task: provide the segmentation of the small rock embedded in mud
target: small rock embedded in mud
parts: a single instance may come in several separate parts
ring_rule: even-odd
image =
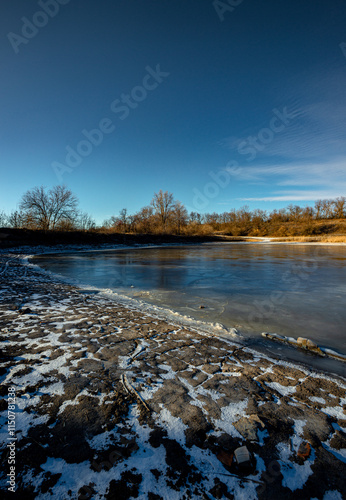
[[[346,433],[342,431],[336,430],[336,431],[330,442],[330,446],[335,449],[338,450],[345,448],[346,448]]]
[[[235,451],[235,458],[239,466],[240,465],[245,464],[249,462],[250,462],[250,454],[246,446],[244,446],[237,448]]]
[[[250,441],[257,441],[257,430],[260,425],[263,430],[265,428],[264,424],[257,415],[251,415],[248,417],[243,417],[239,420],[233,424],[237,431],[246,439]]]
[[[223,450],[222,450],[218,453],[217,457],[220,462],[229,467],[233,466],[232,465],[233,459],[233,454],[227,451]]]
[[[31,314],[32,312],[33,311],[29,308],[24,308],[26,309],[22,309],[18,312],[21,314]]]
[[[304,460],[306,460],[310,455],[311,451],[311,447],[309,443],[307,442],[302,442],[300,445],[297,453],[298,457]]]
[[[237,464],[239,468],[239,472],[241,472],[247,474],[253,472],[254,468],[254,464],[250,453],[247,447],[246,446],[242,446],[242,447],[237,448],[234,453],[234,457]]]
[[[324,357],[325,355],[321,349],[315,343],[309,339],[298,337],[297,339],[297,343],[299,347],[310,351]]]

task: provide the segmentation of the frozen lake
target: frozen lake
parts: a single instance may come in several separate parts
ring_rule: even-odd
[[[346,353],[346,252],[343,246],[324,246],[281,244],[216,243],[191,246],[162,247],[93,251],[35,257],[34,262],[48,270],[97,288],[106,288],[147,303],[165,308],[207,323],[220,323],[229,328],[236,327],[244,336],[257,336],[264,331],[297,337],[302,336],[311,338],[319,344]]]

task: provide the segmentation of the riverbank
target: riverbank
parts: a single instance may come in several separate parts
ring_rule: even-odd
[[[4,253],[0,257],[0,323],[2,340],[1,369],[1,415],[2,459],[1,486],[7,491],[11,453],[15,451],[15,487],[18,495],[7,492],[9,498],[88,498],[146,499],[217,498],[253,499],[292,498],[342,499],[342,490],[346,469],[346,381],[276,360],[245,347],[232,338],[228,340],[169,323],[145,313],[121,306],[106,296],[92,294],[62,282],[30,266],[25,266],[19,256]],[[15,447],[6,447],[12,428],[8,427],[8,390],[15,395]],[[245,468],[235,462],[234,451],[245,444],[252,457],[252,463]]]
[[[96,249],[100,247],[119,245],[150,245],[173,244],[197,244],[209,242],[223,241],[218,235],[184,235],[162,234],[142,234],[88,231],[52,231],[5,228],[0,228],[0,250],[7,249],[11,252],[13,248],[27,248],[48,247],[55,248],[58,246],[67,248],[74,245],[79,246],[88,246]],[[231,237],[231,241],[243,241],[242,237]]]
[[[214,333],[221,337],[236,333],[248,347],[276,351],[276,355],[294,363],[302,363],[330,373],[345,375],[346,366],[332,361],[329,356],[334,354],[346,361],[346,346],[343,334],[346,317],[341,291],[346,279],[342,248],[309,244],[277,244],[258,241],[258,243],[238,242],[227,242],[181,245],[118,246],[108,250],[76,249],[67,253],[69,247],[58,249],[41,248],[37,251],[46,255],[34,255],[29,261],[70,284],[83,287],[95,293],[105,293],[120,303],[187,327]],[[308,338],[317,344],[324,354],[320,356],[309,356],[295,342],[281,343],[272,342],[271,336],[262,337],[263,332],[287,337]]]

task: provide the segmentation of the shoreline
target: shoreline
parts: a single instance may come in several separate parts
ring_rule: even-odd
[[[199,243],[163,243],[159,245],[126,245],[108,246],[96,249],[92,247],[74,247],[65,248],[63,252],[57,247],[40,247],[31,255],[23,256],[27,265],[36,267],[41,272],[46,273],[65,283],[76,286],[83,290],[88,290],[92,293],[107,297],[126,307],[134,308],[135,310],[153,315],[162,320],[181,326],[225,339],[229,337],[252,349],[270,352],[276,360],[284,355],[285,361],[304,367],[311,368],[321,372],[337,376],[346,376],[346,354],[338,351],[335,347],[329,345],[315,344],[316,350],[320,352],[321,356],[317,356],[313,349],[307,349],[299,348],[296,340],[289,336],[284,337],[274,331],[261,331],[257,332],[242,330],[232,325],[216,322],[206,321],[195,316],[191,316],[165,306],[146,301],[142,294],[133,296],[110,288],[104,288],[91,285],[42,268],[29,259],[38,255],[52,255],[61,253],[119,251],[136,249],[143,249],[168,247],[203,245]],[[255,242],[218,242],[220,243],[250,244]],[[268,241],[258,237],[258,244],[267,244]],[[278,244],[288,244],[285,242],[268,242]],[[308,243],[296,242],[293,244],[304,245]],[[279,339],[282,346],[277,346]],[[309,245],[320,245],[311,242]],[[203,244],[211,244],[210,241]],[[263,344],[263,338],[267,339]]]
[[[34,268],[37,272],[45,274],[60,282],[77,287],[81,291],[105,297],[126,308],[132,309],[140,313],[149,314],[163,321],[207,335],[212,335],[225,340],[229,338],[234,342],[258,352],[268,354],[277,362],[284,355],[284,361],[298,367],[316,370],[327,375],[346,378],[346,355],[328,346],[321,347],[325,357],[319,357],[311,350],[299,348],[296,340],[290,337],[284,337],[275,333],[262,332],[258,335],[242,332],[234,327],[226,326],[221,323],[213,323],[204,321],[191,316],[187,316],[171,309],[120,293],[111,289],[96,287],[42,268],[30,260],[37,255],[51,255],[65,253],[74,253],[114,251],[168,247],[200,245],[204,243],[175,243],[119,245],[107,244],[100,245],[96,248],[92,245],[72,245],[44,246],[14,249],[14,255],[18,254],[24,265]],[[258,242],[242,241],[228,242],[237,244],[264,243],[287,244],[287,242],[264,241],[262,237],[257,237]],[[310,243],[310,245],[328,245],[331,243]],[[303,242],[290,242],[299,245],[307,245]],[[6,250],[0,250],[0,257]],[[207,241],[203,244],[218,243]],[[260,341],[264,338],[268,339],[264,343]],[[332,245],[345,245],[337,243]]]
[[[87,284],[83,284],[78,281],[42,268],[30,260],[34,255],[26,255],[21,257],[24,264],[62,283],[76,287],[82,293],[88,293],[95,297],[106,298],[126,309],[134,310],[139,314],[149,315],[157,319],[168,323],[178,328],[185,328],[202,335],[211,336],[236,344],[240,347],[245,347],[255,352],[261,352],[269,357],[271,361],[280,363],[282,361],[296,367],[315,370],[327,376],[341,377],[346,380],[346,355],[340,353],[327,348],[322,348],[323,352],[328,351],[333,354],[326,355],[322,358],[309,351],[298,348],[296,342],[284,342],[282,335],[263,333],[259,336],[245,332],[241,333],[237,328],[225,326],[224,324],[207,322],[191,316],[184,315],[174,310],[163,307],[129,295],[125,295],[111,289],[95,287]],[[110,248],[109,251],[123,250],[137,248],[143,249],[154,248],[159,248],[163,246],[172,246],[163,244],[159,246],[154,245],[133,247],[134,246]],[[53,255],[61,251],[50,252],[46,255]],[[272,341],[260,342],[264,337]],[[83,252],[96,251],[92,249],[80,251]],[[282,341],[279,346],[276,337]],[[100,253],[108,249],[99,249]]]
[[[28,498],[42,498],[46,491],[55,497],[74,498],[78,492],[86,498],[113,498],[117,491],[125,492],[123,498],[154,498],[154,493],[165,499],[201,498],[206,491],[211,499],[233,494],[237,498],[255,498],[270,499],[296,491],[310,499],[331,491],[342,493],[341,481],[346,471],[346,380],[291,363],[279,362],[262,353],[238,344],[235,339],[224,339],[160,319],[145,312],[125,307],[106,297],[88,293],[23,264],[18,255],[6,262],[6,256],[0,254],[1,269],[0,318],[3,343],[1,379],[2,383],[1,438],[6,439],[6,395],[9,387],[15,387],[18,413],[16,422],[17,490]],[[255,468],[247,474],[230,458],[236,448],[246,445],[253,458]],[[297,456],[300,444],[308,442],[312,452],[303,460]],[[5,481],[6,466],[1,475],[1,484]],[[2,455],[5,464],[7,451],[3,446]],[[278,471],[273,475],[273,462],[278,465]]]

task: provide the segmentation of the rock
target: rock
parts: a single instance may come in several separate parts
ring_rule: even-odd
[[[298,337],[297,340],[297,344],[301,347],[307,348],[306,347],[307,340],[306,338]]]
[[[298,337],[297,340],[297,344],[299,347],[324,357],[326,356],[324,352],[312,341],[309,339]]]
[[[325,349],[325,354],[329,356],[339,360],[343,362],[346,362],[346,355],[342,354],[330,349]]]
[[[238,474],[239,473],[247,475],[253,473],[255,468],[255,462],[247,447],[245,446],[241,446],[235,450],[234,455],[235,461],[237,465]]]
[[[262,337],[267,338],[274,341],[284,342],[286,341],[286,337],[276,334],[272,334],[267,332],[263,332],[261,335]]]
[[[228,493],[228,489],[226,485],[217,478],[215,478],[214,481],[215,486],[210,490],[209,491],[213,498],[220,499],[228,498],[232,498]]]
[[[346,433],[342,431],[336,430],[336,431],[331,440],[330,441],[330,446],[335,449],[337,450],[344,449],[346,448]]]
[[[309,443],[307,442],[302,442],[299,447],[297,454],[298,457],[304,460],[306,460],[310,455],[311,451],[311,447]]]
[[[220,462],[228,467],[230,467],[232,466],[233,458],[233,454],[228,451],[222,450],[217,454],[217,457]]]
[[[26,309],[22,309],[18,312],[20,312],[20,314],[31,314],[32,312],[33,311],[29,308],[24,308]]]
[[[246,440],[253,441],[257,441],[257,430],[260,424],[263,430],[264,426],[265,428],[264,424],[258,416],[254,414],[247,417],[243,417],[239,420],[233,424],[236,429]]]
[[[200,305],[199,308],[202,309],[206,308],[206,306],[202,305]]]
[[[315,354],[325,357],[326,355],[314,342],[309,339],[304,338],[300,337],[296,340],[291,337],[282,336],[277,334],[273,334],[265,332],[262,332],[262,337],[269,339],[269,340],[283,342],[309,351]]]
[[[287,341],[287,343],[296,347],[297,347],[297,340],[295,338],[291,337],[286,337]]]
[[[237,461],[238,465],[241,465],[250,463],[250,455],[249,451],[246,446],[242,446],[242,447],[237,448],[234,453],[236,461]]]

